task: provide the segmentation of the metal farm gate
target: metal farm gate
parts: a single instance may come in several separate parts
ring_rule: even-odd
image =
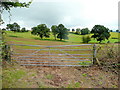
[[[19,63],[20,65],[31,66],[89,66],[93,64],[93,58],[94,58],[96,53],[95,49],[95,45],[93,44],[88,44],[72,45],[59,45],[53,46],[37,45],[28,45],[14,44],[9,45],[11,46],[12,52],[12,61],[15,62]]]

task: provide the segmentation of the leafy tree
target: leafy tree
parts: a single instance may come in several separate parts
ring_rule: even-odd
[[[67,37],[68,33],[67,27],[66,29],[63,24],[59,24],[58,27],[58,33],[57,38],[60,38],[60,40],[64,39],[68,39],[68,35]]]
[[[70,31],[70,29],[66,29],[68,30],[69,33]]]
[[[99,42],[100,44],[102,40],[108,39],[106,40],[108,40],[110,36],[109,29],[105,27],[102,25],[95,25],[92,29],[91,33],[95,34],[90,37],[95,38],[98,40],[96,41],[101,41]]]
[[[27,31],[25,27],[23,28],[22,28],[20,32],[28,32],[28,29]]]
[[[48,28],[47,27],[45,24],[39,24],[41,25],[37,25],[37,26],[32,28],[32,30],[31,34],[36,35],[38,35],[42,40],[43,38],[44,37],[49,37],[50,35],[50,29]]]
[[[90,30],[87,28],[83,28],[81,31],[81,35],[85,35],[90,33]]]
[[[109,30],[109,32],[113,32],[113,30]]]
[[[58,29],[57,25],[53,25],[51,28],[53,34],[55,38],[55,41],[58,33]]]
[[[120,33],[120,30],[117,30],[115,31]]]
[[[76,29],[72,29],[72,32],[76,31],[74,30]]]
[[[75,34],[80,34],[80,28],[77,28]]]
[[[7,29],[11,31],[18,32],[20,32],[20,25],[16,24],[18,23],[14,23],[12,24],[7,24],[6,30]]]
[[[4,28],[2,28],[2,31],[6,31],[6,29]]]
[[[91,41],[91,37],[89,36],[83,36],[82,39],[83,43],[89,43],[87,42]]]
[[[11,8],[16,7],[14,8],[19,7],[27,7],[28,8],[32,2],[32,0],[30,2],[26,3],[21,3],[17,0],[16,1],[16,2],[13,0],[0,0],[0,25],[4,23],[1,17],[1,15],[4,10],[8,11],[8,12],[10,15],[11,17],[11,13],[10,12]]]

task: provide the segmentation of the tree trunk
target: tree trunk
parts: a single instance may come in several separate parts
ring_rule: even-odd
[[[44,36],[40,35],[40,38],[43,39],[43,37]]]
[[[55,39],[56,41],[56,35],[54,35]]]
[[[62,41],[62,38],[60,38],[60,41]]]

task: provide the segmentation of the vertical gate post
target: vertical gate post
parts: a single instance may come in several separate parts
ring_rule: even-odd
[[[10,46],[8,45],[3,46],[5,47],[1,47],[3,48],[2,52],[3,54],[2,58],[7,61],[10,62],[11,62],[11,53]]]
[[[96,57],[96,44],[94,44],[93,47],[93,64],[97,64]]]

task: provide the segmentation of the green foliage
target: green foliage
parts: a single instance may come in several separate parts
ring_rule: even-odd
[[[87,28],[83,28],[81,31],[81,35],[85,35],[90,33],[90,30]]]
[[[68,84],[69,85],[65,88],[80,88],[81,87],[79,82],[74,83]]]
[[[10,46],[6,45],[3,45],[2,48],[2,59],[5,61],[11,61],[11,53]]]
[[[7,24],[7,25],[6,29],[12,31],[16,32],[20,32],[20,25],[19,25],[15,22],[12,24]]]
[[[11,8],[16,7],[14,8],[19,7],[27,7],[28,8],[32,2],[32,0],[31,1],[27,3],[14,2],[11,0],[6,1],[8,2],[0,1],[0,7],[1,5],[0,9],[1,7],[0,12],[1,15],[4,10],[8,11],[8,12],[10,15],[11,16],[10,12]],[[4,22],[1,18],[0,16],[0,25],[4,23]]]
[[[83,36],[82,39],[83,43],[89,43],[87,42],[91,41],[91,37],[89,36]]]
[[[20,32],[27,32],[29,31],[25,29],[27,28],[22,28]]]
[[[3,10],[9,10],[13,7],[29,7],[29,5],[33,2],[31,1],[27,3],[14,2],[11,2],[11,0],[7,2],[0,2],[1,6],[2,6]]]
[[[54,24],[51,28],[53,34],[56,41],[56,36],[58,33],[58,27],[55,25]]]
[[[85,73],[81,74],[85,77],[87,77],[87,74]]]
[[[4,70],[3,71],[3,88],[7,88],[16,87],[15,85],[16,81],[17,81],[25,75],[27,73],[23,70],[15,70],[12,68]]]
[[[80,32],[80,28],[77,28],[75,34],[78,34],[79,36]]]
[[[116,32],[120,33],[120,30],[116,30]]]
[[[4,29],[3,27],[2,31],[6,31],[5,27]]]
[[[107,39],[108,40],[110,36],[109,29],[105,27],[102,25],[95,25],[92,29],[91,33],[95,34],[91,36],[93,37],[91,38],[96,38],[98,42],[99,40],[100,42],[98,43],[101,43],[101,41]]]
[[[53,77],[53,75],[49,74],[47,74],[46,77],[48,79],[52,79]]]
[[[32,30],[31,34],[36,35],[37,35],[42,39],[44,37],[49,37],[50,35],[50,29],[48,28],[47,27],[45,24],[39,24],[41,25],[37,25],[37,26],[32,28]]]
[[[72,32],[76,31],[74,30],[76,29],[72,29]]]
[[[113,32],[113,30],[109,30],[109,32]]]
[[[60,38],[60,40],[64,39],[68,39],[68,32],[67,28],[64,27],[64,25],[60,24],[58,26],[58,33],[57,38]]]

